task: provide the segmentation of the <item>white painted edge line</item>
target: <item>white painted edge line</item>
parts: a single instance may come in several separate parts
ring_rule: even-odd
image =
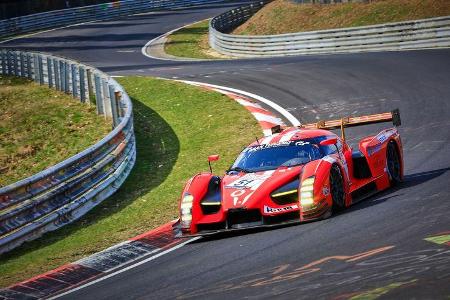
[[[0,41],[0,44],[19,39],[25,38],[39,34],[44,33],[50,32],[58,30],[72,27],[82,25],[98,22],[105,22],[118,21],[116,20],[91,20],[93,21],[89,21],[78,23],[66,25],[59,27],[43,30],[31,33],[13,37],[2,41]],[[143,13],[139,13],[125,16],[121,16],[124,17],[132,16],[137,15],[152,14],[156,14],[159,12],[145,12]]]
[[[202,19],[182,26],[174,29],[155,38],[154,38],[146,43],[141,49],[141,53],[145,56],[152,59],[167,61],[210,61],[213,59],[199,59],[191,58],[193,59],[179,57],[181,58],[177,59],[179,58],[166,58],[156,57],[149,54],[146,51],[149,46],[156,41],[162,38],[164,38],[173,33],[184,28],[203,21],[208,19]]]
[[[169,249],[168,249],[148,258],[122,269],[101,277],[93,281],[91,281],[85,284],[70,290],[61,294],[56,295],[47,299],[56,299],[82,289],[86,287],[90,286],[107,279],[115,276],[121,273],[125,272],[138,266],[144,264],[148,262],[156,259],[164,255],[176,250],[193,241],[200,239],[202,237],[194,237]]]
[[[282,121],[280,118],[265,114],[259,113],[252,113],[255,118],[259,121],[263,121],[275,124],[279,124],[283,122]]]
[[[205,83],[185,80],[175,80],[181,82],[188,84],[200,86],[207,86],[213,88],[219,89],[244,95],[254,99],[263,103],[271,107],[285,118],[294,126],[300,126],[301,122],[289,112],[285,109],[276,103],[261,96],[248,92],[233,88]]]
[[[244,106],[251,107],[255,108],[262,109],[262,108],[259,104],[247,101],[248,100],[238,99],[240,98],[235,98],[235,102],[236,101],[240,104]]]

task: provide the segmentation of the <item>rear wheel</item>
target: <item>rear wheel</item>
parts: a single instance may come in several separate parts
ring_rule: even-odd
[[[396,142],[390,141],[387,147],[387,167],[389,175],[390,178],[389,178],[391,185],[395,185],[401,182],[401,170],[400,159],[395,143]]]
[[[345,195],[344,190],[343,179],[340,168],[336,165],[333,165],[330,172],[330,192],[332,197],[333,205],[333,210],[336,211],[343,209],[345,206]]]

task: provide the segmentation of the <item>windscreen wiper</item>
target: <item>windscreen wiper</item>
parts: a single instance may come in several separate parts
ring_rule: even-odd
[[[228,173],[232,171],[240,172],[251,173],[251,171],[244,168],[238,167],[235,167],[228,169],[227,172]]]

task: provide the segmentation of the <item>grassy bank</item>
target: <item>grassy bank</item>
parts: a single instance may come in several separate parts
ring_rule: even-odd
[[[0,187],[7,185],[34,174],[71,156],[83,150],[102,138],[111,130],[111,124],[102,117],[97,115],[94,107],[83,104],[75,100],[70,96],[22,78],[8,77],[2,76],[0,82]]]
[[[345,3],[329,5],[311,4],[296,4],[289,0],[276,0],[263,8],[249,20],[234,31],[233,34],[250,35],[266,35],[318,30],[350,27],[371,25],[392,22],[420,19],[450,15],[450,4],[448,0],[375,0],[368,3]]]
[[[164,51],[168,54],[179,57],[209,59],[218,58],[217,55],[214,55],[211,50],[208,43],[208,28],[209,20],[205,20],[191,25],[181,29],[169,35],[164,47]]]
[[[214,171],[219,174],[227,168],[239,151],[256,137],[261,135],[261,131],[255,119],[241,106],[229,98],[217,93],[205,91],[198,88],[179,83],[142,77],[118,78],[132,99],[134,106],[134,120],[137,148],[137,162],[129,177],[119,191],[111,198],[105,201],[78,221],[55,232],[49,233],[41,238],[0,257],[0,282],[2,287],[30,277],[96,252],[174,219],[177,215],[177,201],[185,181],[196,172],[208,169],[207,154],[221,154],[221,160],[214,164]]]

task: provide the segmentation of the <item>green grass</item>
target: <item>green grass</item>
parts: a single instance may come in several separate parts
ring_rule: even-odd
[[[246,22],[233,31],[234,34],[248,35],[266,35],[309,31],[360,26],[362,26],[427,18],[450,15],[450,9],[449,0],[374,0],[367,3],[344,3],[327,5],[315,4],[297,4],[289,0],[277,0],[268,4],[259,11]]]
[[[49,167],[83,150],[102,138],[111,130],[111,123],[95,113],[95,107],[80,103],[68,95],[37,84],[26,79],[20,78],[0,76],[0,187],[7,185],[32,175]]]
[[[132,99],[134,107],[134,120],[137,149],[137,162],[129,177],[121,188],[115,195],[98,206],[77,222],[50,233],[11,252],[0,256],[0,285],[3,287],[76,260],[163,224],[177,217],[177,201],[186,180],[197,172],[208,170],[207,156],[211,154],[220,154],[222,159],[213,165],[215,173],[219,174],[223,173],[243,147],[262,134],[255,119],[246,110],[233,100],[218,93],[206,91],[180,83],[143,77],[126,77],[119,80]]]
[[[166,53],[174,56],[190,58],[211,59],[218,58],[208,53],[210,49],[208,42],[208,28],[209,20],[205,20],[191,25],[181,29],[169,35],[166,43],[164,49]]]

